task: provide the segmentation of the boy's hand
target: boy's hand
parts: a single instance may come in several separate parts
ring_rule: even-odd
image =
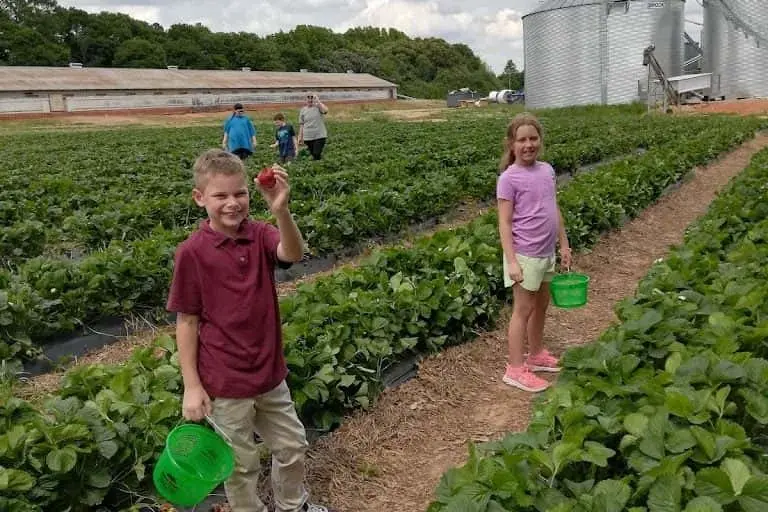
[[[562,266],[569,270],[571,266],[572,262],[572,255],[570,247],[565,246],[560,249],[561,263]]]
[[[256,187],[259,191],[273,213],[288,210],[288,203],[290,188],[288,184],[288,174],[284,168],[277,164],[273,164],[272,168],[273,170],[276,183],[271,189],[266,189],[261,186],[257,178],[253,178]]]
[[[186,420],[191,421],[201,421],[205,416],[210,415],[212,410],[210,398],[203,388],[201,387],[185,388],[183,398],[183,415]]]

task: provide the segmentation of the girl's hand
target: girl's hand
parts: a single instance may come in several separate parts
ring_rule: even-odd
[[[569,271],[572,263],[572,255],[570,247],[563,247],[560,249],[561,261],[561,265]]]
[[[523,282],[523,272],[521,267],[515,258],[515,260],[509,263],[508,268],[508,275],[515,283],[519,283]]]
[[[273,213],[286,210],[288,209],[288,203],[290,188],[288,184],[288,173],[284,168],[277,164],[273,164],[272,168],[274,173],[275,181],[275,185],[270,189],[266,189],[261,186],[257,178],[253,178],[256,187],[259,191]]]

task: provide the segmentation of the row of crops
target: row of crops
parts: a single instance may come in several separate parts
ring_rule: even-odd
[[[442,231],[407,246],[377,251],[355,268],[345,269],[303,285],[281,301],[286,358],[290,369],[289,381],[299,413],[308,426],[330,429],[350,410],[371,405],[381,391],[381,371],[414,351],[433,351],[470,339],[477,328],[493,323],[506,297],[501,277],[501,256],[494,214],[488,214],[462,228]],[[171,428],[179,422],[181,381],[174,341],[163,336],[150,348],[139,349],[126,364],[81,366],[68,372],[59,390],[33,403],[14,396],[13,366],[6,366],[0,396],[0,510],[16,511],[120,509],[146,495],[147,478]],[[643,154],[625,157],[575,177],[560,191],[560,202],[575,250],[589,247],[604,230],[617,227],[628,217],[635,216],[696,165],[704,163],[754,135],[756,121],[726,118],[699,124],[693,133],[663,140]],[[0,314],[7,320],[9,307],[0,302]]]
[[[167,291],[175,247],[198,223],[204,212],[193,205],[190,194],[191,168],[195,155],[218,139],[217,127],[175,129],[119,129],[101,132],[39,133],[4,136],[0,156],[7,169],[0,178],[0,275],[0,358],[32,358],[40,354],[40,343],[100,318],[118,317],[163,306]],[[442,214],[464,199],[485,199],[493,196],[498,154],[507,116],[480,117],[465,115],[440,123],[359,122],[333,125],[327,160],[320,163],[304,162],[292,167],[293,210],[314,254],[334,252],[372,238],[397,233],[406,225]],[[685,146],[690,137],[699,138],[704,134],[752,133],[758,121],[730,118],[643,117],[634,107],[599,110],[577,109],[542,113],[548,136],[545,156],[561,173],[611,158],[619,158],[616,168],[652,161],[665,148]],[[591,227],[607,228],[617,211],[598,211],[591,217],[574,217],[569,227],[573,240],[596,237]],[[618,178],[616,191],[638,186],[637,198],[652,192],[644,182],[627,183]],[[255,217],[268,218],[260,199],[253,198]],[[261,149],[251,165],[268,161],[267,149]]]
[[[649,271],[634,297],[623,302],[617,311],[621,323],[605,332],[596,343],[566,351],[559,381],[536,407],[528,430],[480,447],[471,447],[469,463],[444,475],[429,511],[497,512],[508,510],[562,512],[719,512],[728,511],[763,512],[768,510],[768,271],[768,149],[755,156],[751,165],[713,204],[706,215],[690,228],[683,244]]]

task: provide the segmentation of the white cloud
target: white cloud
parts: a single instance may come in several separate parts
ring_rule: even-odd
[[[521,17],[521,13],[510,9],[504,9],[497,12],[495,16],[489,20],[484,30],[488,36],[504,40],[519,40],[523,34]]]
[[[496,71],[500,72],[509,58],[513,59],[519,68],[523,68],[523,34],[521,17],[537,6],[540,0],[480,0],[476,2],[461,0],[295,0],[281,4],[271,0],[60,0],[60,5],[76,7],[91,12],[109,11],[122,12],[151,23],[159,23],[166,28],[175,23],[202,23],[215,31],[246,31],[264,35],[282,30],[289,30],[298,24],[318,25],[340,30],[353,26],[367,25],[397,28],[411,36],[426,37],[441,37],[453,43],[466,43]],[[686,1],[686,18],[700,23],[702,19],[702,7],[695,1]],[[686,29],[693,38],[699,39],[701,27],[687,22]]]

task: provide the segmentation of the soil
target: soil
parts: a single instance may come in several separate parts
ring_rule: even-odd
[[[684,112],[709,113],[724,113],[742,115],[768,115],[768,99],[746,99],[742,100],[734,100],[707,102],[694,105],[680,107],[680,110]]]
[[[220,125],[227,111],[216,112],[162,113],[137,111],[133,112],[120,111],[119,113],[91,113],[83,115],[73,114],[65,116],[19,120],[10,118],[6,119],[0,118],[0,133],[4,131],[13,131],[17,128],[21,130],[37,130],[69,128],[94,129],[132,125],[178,127],[200,125]],[[393,102],[341,104],[337,103],[329,103],[330,112],[329,118],[336,121],[350,121],[370,118],[371,115],[383,114],[398,119],[401,115],[408,119],[427,119],[440,112],[445,105],[445,101],[433,100],[409,100]],[[284,105],[265,108],[248,109],[248,113],[252,118],[260,120],[270,120],[277,111],[297,112],[300,105]]]
[[[507,310],[496,331],[481,334],[474,342],[450,349],[422,361],[416,378],[384,394],[371,410],[353,415],[335,432],[314,444],[309,457],[309,481],[314,498],[340,512],[421,511],[426,509],[442,474],[448,469],[466,461],[466,441],[480,442],[501,438],[508,432],[526,429],[534,396],[504,385],[501,381],[506,355],[505,322],[509,315]],[[550,309],[544,339],[552,351],[559,354],[568,347],[592,341],[616,319],[612,309],[617,301],[633,293],[637,284],[656,259],[664,257],[671,245],[681,242],[686,227],[704,213],[720,189],[734,176],[747,166],[752,155],[768,145],[768,135],[761,135],[706,168],[697,168],[689,179],[621,229],[604,236],[592,252],[575,256],[574,269],[591,275],[589,305],[579,310]]]

